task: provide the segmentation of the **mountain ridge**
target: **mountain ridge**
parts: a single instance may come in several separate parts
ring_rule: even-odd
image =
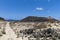
[[[58,20],[49,16],[50,17],[41,17],[33,16],[30,16],[26,17],[23,19],[19,21],[21,22],[49,22],[49,20],[52,21],[58,21]]]

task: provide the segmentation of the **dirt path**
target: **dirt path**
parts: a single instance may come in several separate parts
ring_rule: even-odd
[[[16,35],[12,29],[10,28],[9,23],[8,21],[5,28],[6,30],[5,29],[6,33],[6,34],[1,37],[0,36],[0,40],[16,40]]]

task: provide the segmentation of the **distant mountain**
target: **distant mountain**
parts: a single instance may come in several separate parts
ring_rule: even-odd
[[[11,20],[6,20],[4,21],[15,22],[20,20],[13,20],[9,19]]]
[[[0,20],[2,21],[6,20],[4,18],[0,17]]]
[[[50,22],[55,21],[59,21],[54,18],[50,17],[39,17],[33,16],[29,16],[25,18],[19,21],[22,22],[47,22],[52,21]]]

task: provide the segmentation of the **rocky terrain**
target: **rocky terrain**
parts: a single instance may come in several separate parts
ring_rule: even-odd
[[[53,18],[49,17],[50,18],[44,17],[34,17],[36,16],[32,17],[34,16],[30,16],[28,17],[23,19],[23,20],[11,22],[3,20],[4,21],[0,21],[0,40],[60,40],[60,22],[57,20]]]

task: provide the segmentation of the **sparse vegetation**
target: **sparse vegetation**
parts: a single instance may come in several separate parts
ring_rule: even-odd
[[[47,28],[47,25],[45,23],[42,23],[36,27],[40,29],[43,28]]]

